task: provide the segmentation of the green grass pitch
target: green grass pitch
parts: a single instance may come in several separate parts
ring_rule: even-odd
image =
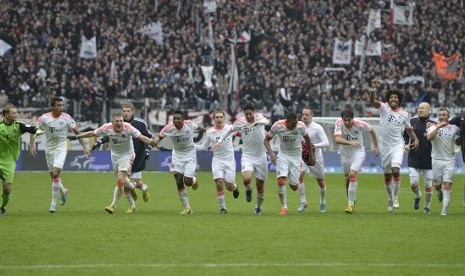
[[[439,216],[440,206],[434,194],[431,215],[423,214],[423,206],[417,211],[413,210],[413,194],[410,190],[407,176],[403,174],[400,195],[400,209],[388,214],[386,207],[387,199],[382,175],[360,174],[356,211],[353,215],[345,215],[346,198],[342,175],[327,174],[327,213],[319,214],[319,196],[315,180],[305,176],[309,208],[301,215],[296,212],[299,203],[298,194],[288,189],[289,216],[277,215],[280,209],[275,175],[271,173],[266,185],[266,196],[262,216],[253,215],[256,190],[253,203],[246,203],[240,177],[236,176],[242,192],[237,200],[228,192],[226,198],[228,214],[219,215],[215,187],[209,172],[198,173],[200,186],[197,191],[187,190],[194,213],[185,217],[177,214],[182,210],[172,175],[165,172],[144,172],[144,179],[150,186],[151,199],[145,204],[139,191],[138,209],[136,213],[126,215],[127,203],[123,197],[115,214],[109,216],[103,208],[111,202],[115,176],[111,173],[73,173],[64,171],[62,181],[69,190],[68,203],[53,214],[48,213],[51,191],[48,173],[17,173],[10,203],[6,214],[0,217],[0,275],[374,275],[465,275],[463,252],[465,248],[465,210],[462,206],[464,175],[456,175],[449,215],[444,217]]]

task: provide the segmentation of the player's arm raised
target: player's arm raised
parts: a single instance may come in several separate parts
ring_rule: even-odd
[[[378,88],[380,84],[379,80],[375,79],[374,78],[371,82],[370,95],[370,102],[374,107],[378,108],[381,106],[381,102],[375,99],[377,93],[376,93]]]

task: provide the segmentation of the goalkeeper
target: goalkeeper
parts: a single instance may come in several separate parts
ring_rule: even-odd
[[[2,202],[0,206],[0,215],[4,214],[7,210],[5,208],[9,201],[10,200],[11,186],[13,182],[16,164],[20,151],[20,138],[22,134],[27,132],[37,136],[43,134],[44,132],[34,126],[24,124],[23,122],[17,120],[17,110],[12,104],[7,104],[2,110],[2,115],[3,117],[0,122],[0,151],[2,154],[0,160],[0,178],[3,185]]]
[[[146,166],[146,161],[150,158],[151,146],[145,144],[141,141],[133,137],[133,142],[135,154],[135,158],[132,165],[131,173],[130,178],[132,182],[134,182],[136,188],[142,190],[144,203],[148,201],[150,196],[148,192],[148,186],[142,180],[142,172]],[[134,116],[134,105],[131,103],[123,103],[121,107],[124,122],[130,123],[133,127],[140,131],[143,135],[153,139],[153,135],[149,129],[147,123],[142,119]],[[103,136],[102,138],[98,139],[92,148],[92,150],[99,149],[101,145],[109,142],[108,136]],[[130,190],[132,196],[134,200],[137,200],[137,195],[134,190]]]

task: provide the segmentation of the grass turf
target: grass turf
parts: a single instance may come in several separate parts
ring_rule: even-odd
[[[299,204],[298,194],[288,189],[289,216],[278,216],[280,207],[274,174],[270,174],[267,184],[263,214],[259,216],[253,214],[256,191],[252,203],[246,203],[244,188],[240,185],[241,196],[235,200],[229,191],[226,196],[228,213],[220,216],[214,183],[209,172],[198,173],[200,186],[198,191],[187,190],[194,213],[185,217],[177,214],[182,210],[172,176],[168,173],[144,173],[144,179],[150,186],[151,199],[145,204],[139,191],[138,208],[136,213],[126,215],[127,203],[123,197],[115,214],[109,216],[103,208],[111,202],[115,176],[111,173],[73,173],[65,171],[62,175],[63,184],[69,188],[68,203],[53,214],[48,213],[51,184],[47,173],[17,173],[10,203],[6,214],[0,217],[0,275],[48,275],[55,274],[86,275],[113,275],[117,274],[144,275],[154,274],[159,275],[308,275],[312,273],[331,275],[365,275],[369,274],[392,275],[421,275],[430,274],[457,275],[465,273],[462,252],[465,247],[465,211],[462,205],[464,175],[456,175],[449,216],[439,217],[440,206],[434,194],[431,215],[423,214],[423,198],[420,210],[413,210],[413,194],[408,186],[408,177],[403,175],[400,196],[401,208],[389,214],[386,209],[386,193],[384,189],[382,175],[360,174],[356,211],[353,215],[345,215],[346,198],[342,175],[327,174],[327,213],[319,214],[319,195],[315,180],[305,176],[309,206],[302,215],[295,212]],[[237,183],[242,183],[238,174]]]

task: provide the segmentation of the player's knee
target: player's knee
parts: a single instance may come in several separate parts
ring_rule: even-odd
[[[357,182],[357,177],[356,173],[350,172],[348,178],[350,182]]]
[[[11,192],[11,186],[9,185],[5,185],[3,188],[3,194],[5,195],[9,195]]]
[[[298,184],[289,184],[290,188],[294,191],[296,191],[298,188]]]
[[[429,187],[425,187],[425,192],[429,192],[427,193],[432,192],[432,188],[430,185]]]
[[[281,186],[285,186],[286,184],[286,182],[287,178],[285,177],[279,177],[278,180],[278,185]]]

